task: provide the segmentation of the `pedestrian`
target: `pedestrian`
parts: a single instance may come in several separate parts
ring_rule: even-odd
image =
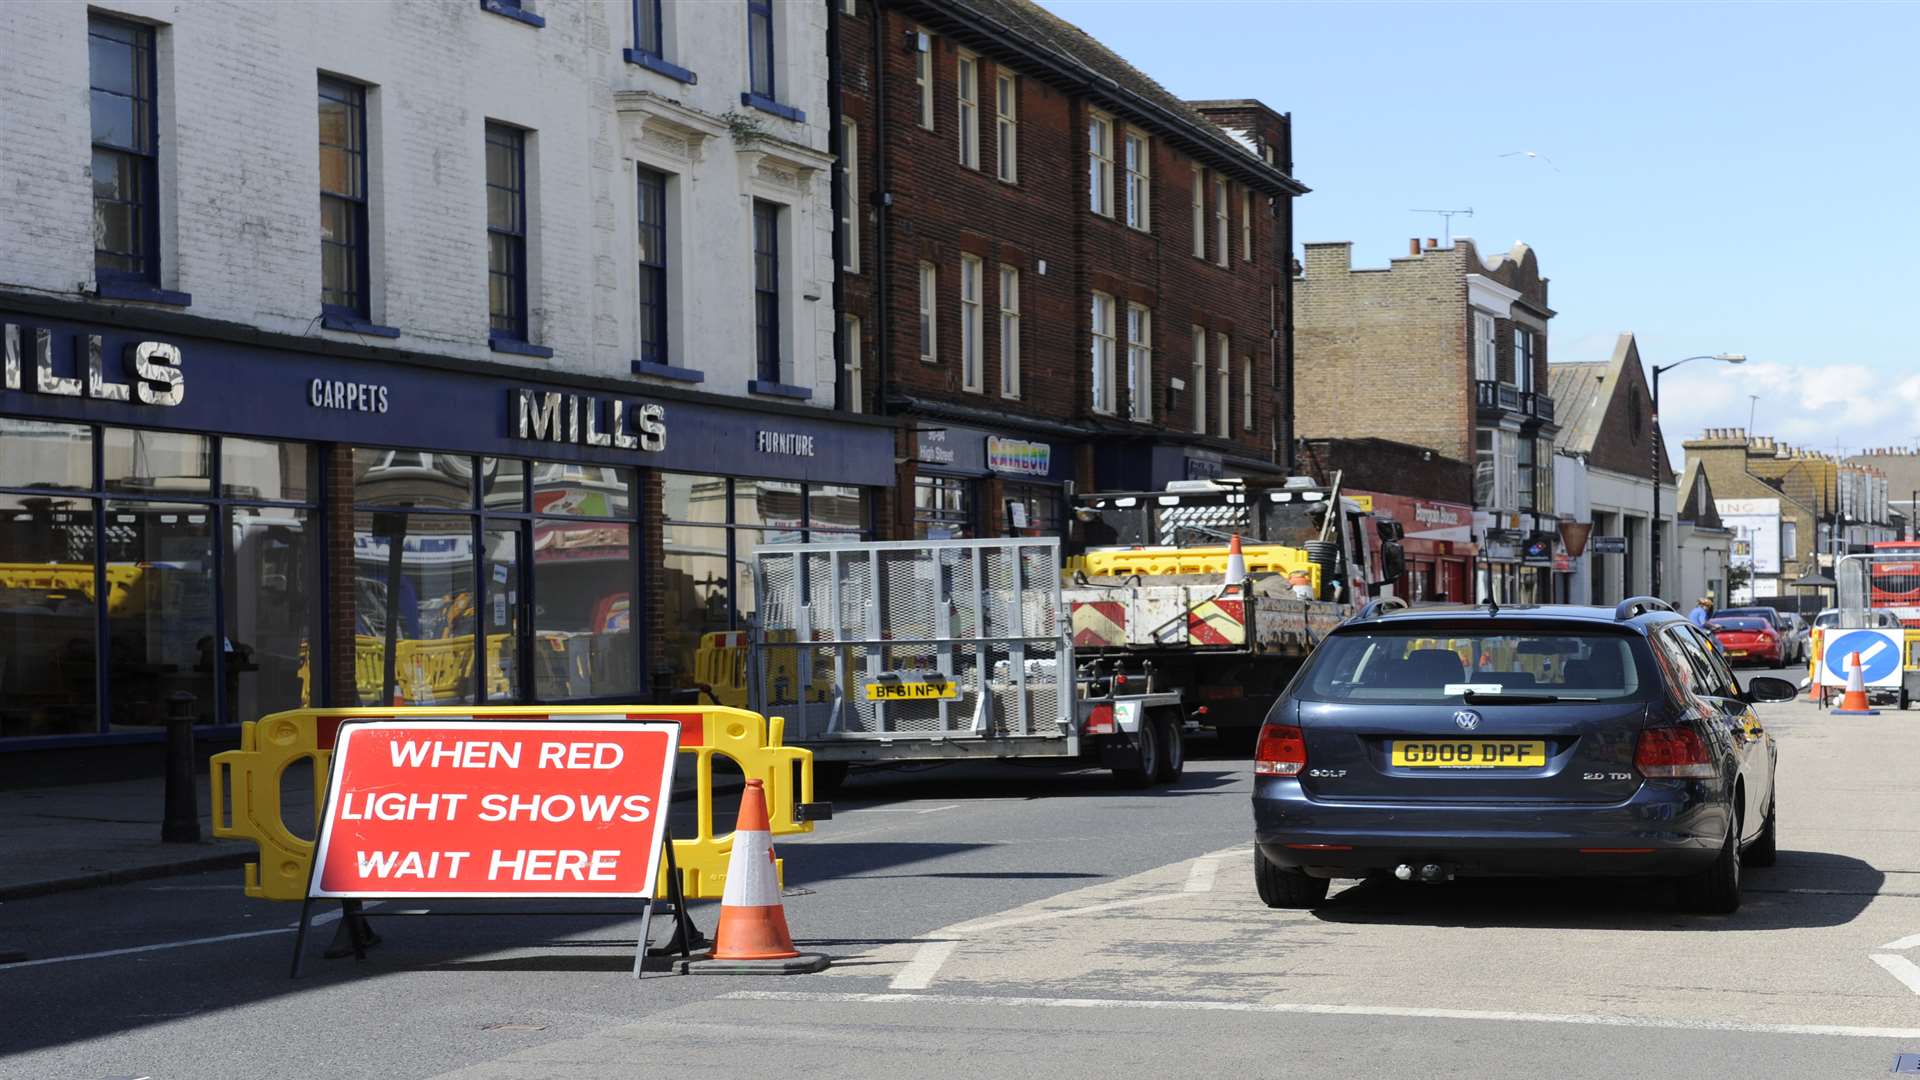
[[[1689,619],[1694,625],[1704,627],[1711,615],[1712,599],[1705,597],[1701,597],[1689,614]]]

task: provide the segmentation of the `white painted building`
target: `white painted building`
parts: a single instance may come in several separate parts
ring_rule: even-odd
[[[15,4],[0,27],[4,199],[0,199],[0,285],[74,297],[98,289],[90,175],[89,11],[144,31],[152,44],[151,133],[133,133],[153,171],[152,298],[192,301],[155,306],[285,333],[418,349],[445,356],[530,362],[541,370],[630,378],[642,353],[638,168],[664,177],[666,316],[663,381],[739,396],[758,380],[783,399],[834,404],[831,217],[824,4],[771,0],[772,93],[749,105],[749,4],[659,0],[659,30],[635,27],[656,1],[428,0],[346,3],[107,0],[101,4]],[[322,79],[351,91],[360,109],[347,138],[364,141],[349,166],[362,174],[364,280],[355,318],[322,319],[323,251],[317,204],[323,162],[315,92]],[[488,124],[518,137],[523,163],[524,326],[514,338],[551,357],[497,350],[490,330]],[[756,349],[755,203],[776,215],[778,374],[763,381]],[[635,51],[646,35],[655,55]]]

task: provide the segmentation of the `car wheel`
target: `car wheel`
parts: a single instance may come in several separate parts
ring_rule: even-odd
[[[1153,784],[1161,767],[1162,756],[1157,725],[1144,717],[1135,736],[1137,753],[1134,765],[1117,769],[1114,773],[1123,785],[1132,788],[1144,788]]]
[[[1747,847],[1743,854],[1743,859],[1748,867],[1771,867],[1777,862],[1777,807],[1770,804],[1762,831],[1755,841]]]
[[[1710,867],[1698,874],[1680,879],[1678,891],[1680,904],[1684,910],[1702,914],[1730,914],[1738,910],[1741,902],[1741,860],[1739,856],[1740,821],[1737,814],[1721,849]]]
[[[1184,731],[1177,719],[1163,716],[1153,721],[1161,748],[1160,763],[1156,776],[1157,781],[1169,783],[1178,781],[1184,773]]]
[[[1325,901],[1331,883],[1329,879],[1313,877],[1297,869],[1282,867],[1271,862],[1256,845],[1254,856],[1256,883],[1260,898],[1271,909],[1300,909],[1313,907]]]

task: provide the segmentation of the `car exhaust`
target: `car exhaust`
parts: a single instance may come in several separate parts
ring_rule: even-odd
[[[1394,877],[1401,882],[1416,881],[1429,884],[1453,881],[1454,875],[1452,868],[1436,863],[1429,863],[1416,867],[1411,864],[1399,864],[1394,871]]]

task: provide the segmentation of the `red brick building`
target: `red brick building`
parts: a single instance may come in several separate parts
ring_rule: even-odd
[[[1157,488],[1174,479],[1281,472],[1289,445],[1291,200],[1306,190],[1291,178],[1289,118],[1253,101],[1183,102],[1084,33],[1026,0],[845,0],[832,6],[833,89],[842,105],[838,303],[841,311],[842,400],[857,409],[901,416],[897,496],[879,524],[882,534],[933,538],[1057,532],[1067,489]]]

